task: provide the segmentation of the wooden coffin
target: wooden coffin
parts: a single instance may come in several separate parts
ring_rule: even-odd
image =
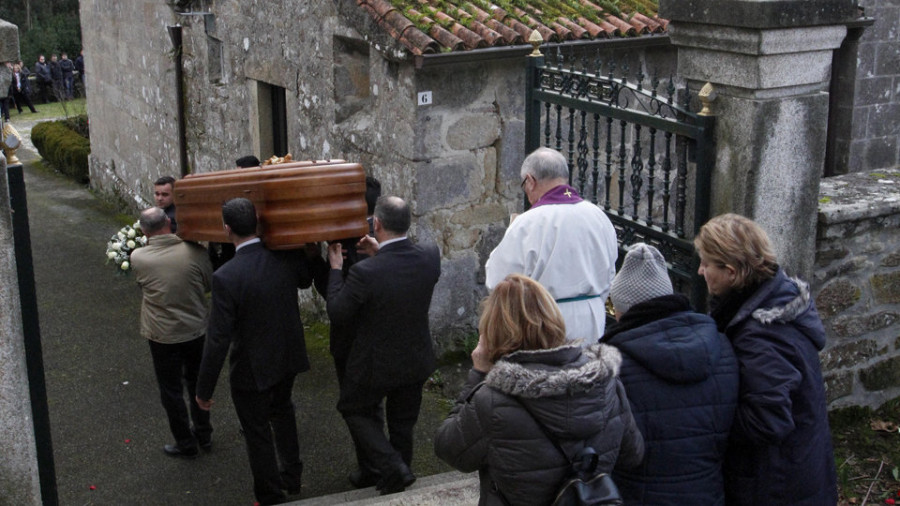
[[[331,161],[304,161],[191,175],[175,182],[174,193],[178,225],[177,234],[183,239],[197,241],[229,242],[223,226],[221,207],[224,202],[237,197],[247,198],[255,204],[260,220],[260,235],[266,246],[272,249],[293,249],[309,242],[328,241],[361,237],[370,231],[366,219],[367,208],[365,200],[365,172],[360,164],[335,160]]]

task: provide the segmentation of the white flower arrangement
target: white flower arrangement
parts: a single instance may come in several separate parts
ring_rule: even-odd
[[[107,244],[106,255],[106,263],[114,262],[120,274],[129,272],[131,268],[130,257],[131,253],[136,249],[147,244],[147,237],[143,235],[138,221],[131,225],[127,225],[121,229],[111,237]]]

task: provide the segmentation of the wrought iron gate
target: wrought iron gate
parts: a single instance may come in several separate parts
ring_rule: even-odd
[[[685,90],[678,101],[673,79],[662,81],[653,76],[649,88],[644,88],[644,75],[639,69],[630,82],[627,67],[620,68],[620,77],[615,77],[616,63],[564,56],[557,47],[556,55],[529,57],[526,93],[526,153],[543,146],[559,150],[569,161],[569,183],[586,199],[602,207],[615,227],[620,248],[619,265],[624,257],[625,247],[643,241],[658,248],[669,262],[669,272],[676,290],[689,296],[694,308],[705,310],[706,285],[697,274],[698,261],[691,239],[709,216],[710,180],[714,161],[713,138],[714,117],[690,112],[690,96]]]

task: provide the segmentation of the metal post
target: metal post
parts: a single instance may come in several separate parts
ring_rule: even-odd
[[[545,58],[538,49],[543,40],[539,32],[535,30],[529,40],[533,47],[533,51],[527,58],[525,108],[525,122],[526,126],[525,139],[525,155],[529,154],[540,146],[540,121],[541,113],[540,102],[534,99],[534,91],[540,84],[540,69],[544,64]],[[523,194],[523,209],[528,210],[530,206],[527,196]]]
[[[25,354],[34,429],[42,501],[44,505],[53,506],[58,505],[58,493],[56,480],[43,360],[31,245],[26,193],[22,164],[6,167],[12,212],[14,250],[16,261],[23,329]]]

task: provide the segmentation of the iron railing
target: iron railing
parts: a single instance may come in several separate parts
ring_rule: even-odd
[[[691,239],[709,216],[710,180],[714,163],[713,135],[714,117],[690,112],[690,94],[685,90],[678,90],[672,77],[662,80],[654,75],[645,88],[645,75],[640,67],[631,77],[627,66],[594,58],[564,56],[558,46],[555,56],[529,56],[526,95],[526,153],[541,146],[555,148],[568,158],[570,171],[569,182],[585,199],[602,207],[615,227],[620,248],[619,263],[624,257],[625,248],[636,242],[652,243],[666,257],[673,283],[677,290],[689,296],[695,308],[703,310],[706,304],[706,285],[697,274],[698,261]]]

